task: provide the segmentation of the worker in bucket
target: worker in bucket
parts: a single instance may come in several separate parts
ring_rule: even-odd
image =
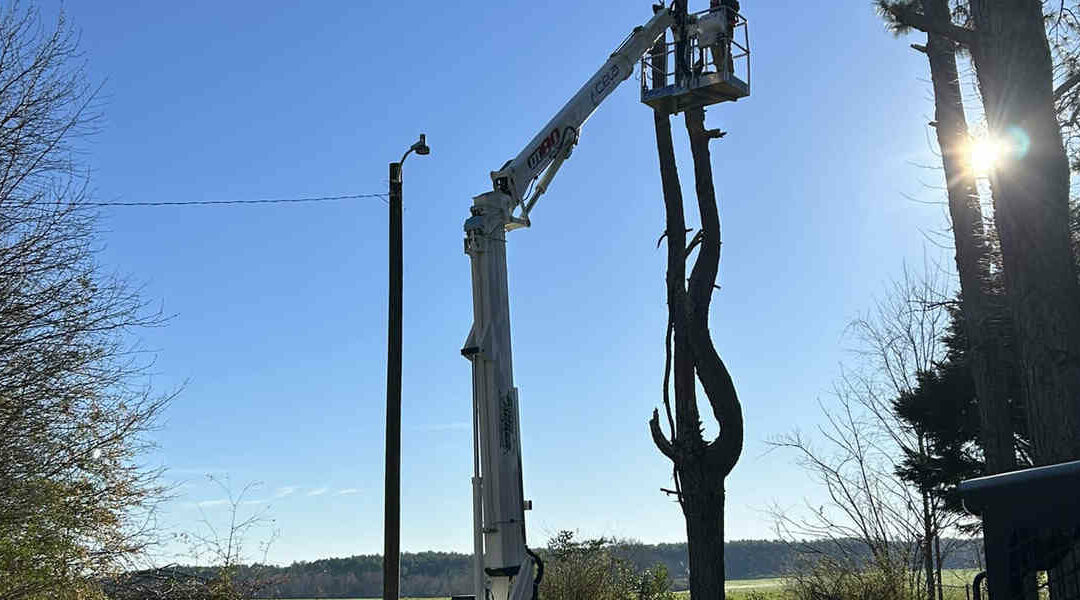
[[[716,71],[731,75],[733,70],[733,59],[731,49],[732,40],[740,8],[738,0],[710,0],[710,7],[709,12],[700,16],[697,23],[699,48],[708,48],[711,54]]]

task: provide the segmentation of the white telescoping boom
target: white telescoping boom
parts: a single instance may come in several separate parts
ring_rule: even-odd
[[[472,363],[474,450],[473,504],[474,532],[474,587],[477,600],[526,600],[534,596],[543,566],[526,546],[524,512],[529,507],[523,496],[521,461],[518,394],[513,382],[505,239],[506,230],[529,225],[529,213],[575,145],[585,122],[614,89],[632,74],[635,64],[676,21],[672,10],[657,5],[653,18],[645,25],[637,27],[604,64],[516,157],[491,174],[494,190],[475,197],[470,216],[465,223],[465,251],[471,258],[474,321],[462,353]]]

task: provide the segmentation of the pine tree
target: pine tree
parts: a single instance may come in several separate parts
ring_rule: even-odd
[[[912,391],[893,400],[893,409],[902,422],[920,433],[927,441],[925,453],[905,452],[905,457],[896,475],[939,499],[947,511],[958,516],[968,515],[954,488],[961,481],[991,473],[979,445],[981,422],[971,358],[970,345],[965,335],[966,327],[958,304],[951,304],[943,309],[949,311],[950,322],[947,334],[942,339],[946,352],[944,359],[931,370],[917,374],[918,386]],[[1029,443],[1025,435],[1023,405],[1016,401],[1020,396],[1019,372],[1012,340],[1010,336],[1004,339],[1004,377],[1010,410],[1011,429],[1017,432],[1015,443],[1017,454],[1013,459],[1021,465],[1030,464]],[[1001,306],[996,318],[1008,324],[1008,314]],[[978,530],[980,525],[972,522],[964,527],[971,531]]]

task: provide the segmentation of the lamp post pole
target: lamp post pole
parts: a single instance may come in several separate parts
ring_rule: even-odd
[[[389,164],[389,278],[386,430],[384,515],[383,600],[399,600],[400,551],[400,475],[401,433],[402,347],[402,308],[403,286],[402,165],[406,157],[414,151],[421,156],[431,153],[423,133],[418,142],[412,145],[399,162]]]

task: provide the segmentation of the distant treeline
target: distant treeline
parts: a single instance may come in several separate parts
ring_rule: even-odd
[[[382,595],[382,560],[380,555],[361,555],[351,557],[298,562],[286,567],[263,566],[244,568],[241,577],[256,575],[260,579],[273,582],[261,595],[272,598],[374,598]],[[442,597],[471,593],[471,556],[457,553],[423,552],[403,554],[401,560],[401,594],[405,597]],[[776,541],[745,540],[728,542],[726,546],[727,579],[748,579],[780,576],[794,561],[800,550],[799,546]],[[673,579],[675,590],[686,589],[687,553],[685,544],[647,544],[620,542],[612,547],[613,552],[639,569],[647,569],[663,562]],[[979,563],[980,543],[976,541],[947,540],[944,545],[953,548],[942,565],[947,569],[976,567]]]

